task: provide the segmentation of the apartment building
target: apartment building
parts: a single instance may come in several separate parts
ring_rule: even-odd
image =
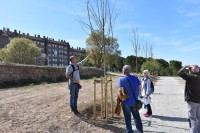
[[[67,66],[70,62],[69,63],[69,58],[71,55],[75,55],[78,57],[85,55],[86,52],[85,49],[81,48],[75,48],[71,47],[69,43],[64,40],[60,40],[60,39],[57,41],[52,38],[44,37],[46,36],[41,37],[40,35],[35,35],[33,36],[29,35],[29,33],[26,34],[16,30],[12,31],[11,32],[9,28],[3,28],[3,30],[0,30],[0,48],[4,48],[13,38],[17,37],[22,38],[26,38],[32,40],[34,44],[35,44],[41,49],[42,57],[43,58],[45,59],[45,65],[54,66]]]

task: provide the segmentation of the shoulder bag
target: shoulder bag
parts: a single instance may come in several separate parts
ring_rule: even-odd
[[[128,77],[125,78],[128,80],[128,81],[133,95],[136,102],[136,107],[139,111],[142,107],[142,102],[140,100],[136,99],[136,97],[132,86]]]

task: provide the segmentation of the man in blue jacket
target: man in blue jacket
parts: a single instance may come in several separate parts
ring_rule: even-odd
[[[123,107],[122,107],[125,119],[126,126],[127,132],[128,133],[133,133],[131,122],[131,113],[133,116],[135,121],[136,127],[139,132],[143,133],[143,127],[139,113],[136,107],[136,102],[134,96],[132,96],[135,94],[135,97],[138,98],[138,94],[140,94],[141,90],[141,84],[137,76],[130,75],[131,69],[129,65],[125,65],[123,68],[123,72],[125,76],[125,77],[120,78],[120,79],[118,83],[118,89],[119,87],[118,95],[121,99],[120,90],[122,87],[127,95],[128,93],[129,98],[125,101],[123,103]],[[133,89],[134,93],[134,94],[133,93],[131,89]],[[130,80],[130,84],[129,82]]]

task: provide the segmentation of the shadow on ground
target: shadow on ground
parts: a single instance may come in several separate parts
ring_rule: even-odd
[[[171,121],[184,122],[188,122],[188,119],[184,118],[176,117],[162,116],[156,115],[151,116],[154,118],[155,118],[165,121]]]
[[[95,118],[97,119],[94,119],[93,114],[93,106],[90,106],[85,109],[81,111],[81,115],[82,114],[84,115],[79,116],[81,120],[82,119],[85,122],[89,124],[93,125],[97,127],[99,127],[103,129],[108,130],[113,132],[118,133],[126,132],[125,128],[119,127],[119,125],[125,125],[124,120],[123,122],[123,118],[113,117],[109,117],[107,122],[105,119],[101,119],[100,116],[100,105],[97,105],[97,115],[95,116],[99,116]]]

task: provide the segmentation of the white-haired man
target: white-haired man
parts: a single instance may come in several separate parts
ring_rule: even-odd
[[[184,79],[185,81],[186,79],[185,92],[185,101],[187,102],[188,106],[188,115],[190,126],[190,132],[193,133],[200,133],[200,80],[199,69],[198,65],[188,65],[179,70],[178,75]],[[183,72],[187,69],[189,69],[189,73],[187,73]]]
[[[121,97],[120,93],[120,89],[123,88],[126,94],[128,94],[129,98],[125,101],[123,103],[123,107],[122,107],[125,119],[126,126],[127,132],[128,133],[133,133],[131,122],[131,114],[133,115],[137,130],[141,133],[143,133],[143,126],[141,120],[140,115],[137,108],[136,107],[136,100],[134,99],[136,98],[138,98],[138,94],[140,94],[141,90],[141,84],[137,76],[130,75],[131,69],[129,65],[125,65],[122,70],[125,76],[125,77],[120,78],[119,82],[118,83],[119,92],[118,90],[118,96]],[[135,96],[135,98],[134,98],[134,94]]]

